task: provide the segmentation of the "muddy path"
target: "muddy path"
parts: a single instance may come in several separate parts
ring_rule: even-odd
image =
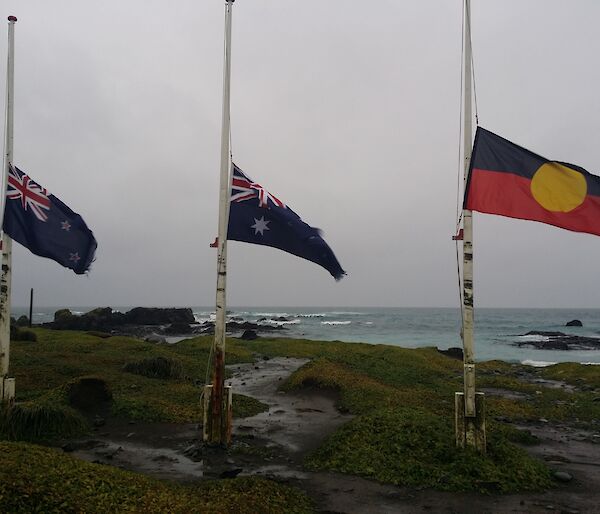
[[[264,476],[299,487],[312,497],[318,509],[325,513],[381,514],[437,512],[448,514],[558,513],[563,514],[600,513],[600,435],[541,422],[525,427],[540,439],[540,444],[526,449],[546,461],[553,470],[566,472],[573,478],[549,492],[499,496],[468,493],[445,493],[429,490],[419,490],[382,484],[358,477],[326,472],[308,472],[301,467],[304,456],[320,445],[327,436],[353,417],[336,411],[334,394],[316,390],[288,393],[277,390],[282,381],[308,361],[302,359],[274,358],[254,363],[230,366],[233,377],[228,381],[236,392],[257,398],[269,406],[268,411],[249,418],[234,420],[233,444],[228,451],[207,449],[200,444],[201,432],[197,424],[182,425],[137,423],[108,419],[104,425],[96,428],[94,437],[71,442],[67,449],[80,458],[172,480],[193,481],[198,479],[250,475]],[[488,392],[502,395],[501,390]]]

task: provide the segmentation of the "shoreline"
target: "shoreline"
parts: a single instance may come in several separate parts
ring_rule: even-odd
[[[282,337],[329,341],[362,342],[370,344],[385,344],[410,348],[433,346],[443,349],[461,346],[459,309],[405,308],[366,309],[335,307],[331,308],[311,307],[230,307],[230,321],[259,325],[258,335],[268,335],[261,330],[282,329]],[[532,331],[540,333],[561,331],[570,337],[598,338],[600,331],[600,310],[552,309],[482,309],[482,314],[478,316],[475,337],[475,361],[480,362],[496,359],[518,363],[529,361],[540,362],[562,362],[566,361],[600,363],[600,350],[560,350],[533,348],[531,344],[539,343],[545,337],[526,335]],[[204,307],[192,307],[195,323],[210,321],[212,309]],[[575,318],[583,320],[583,327],[565,327],[568,321]],[[51,320],[55,312],[45,312],[44,322]],[[176,337],[190,334],[171,334]],[[34,308],[34,322],[38,322]],[[125,311],[129,308],[118,308]]]

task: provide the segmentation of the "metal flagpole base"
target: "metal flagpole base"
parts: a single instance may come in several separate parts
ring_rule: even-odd
[[[223,404],[221,410],[221,416],[220,423],[213,423],[211,414],[214,400],[213,395],[213,385],[205,385],[203,399],[203,441],[210,444],[226,446],[230,444],[232,432],[232,390],[231,386],[224,386]]]
[[[14,404],[15,392],[15,379],[11,378],[3,377],[0,381],[0,399],[5,402],[9,404]]]
[[[482,454],[486,454],[486,438],[485,415],[485,397],[484,393],[480,392],[475,393],[475,417],[467,417],[465,414],[465,400],[463,392],[455,392],[455,426],[456,446],[463,448],[468,446],[473,448]]]

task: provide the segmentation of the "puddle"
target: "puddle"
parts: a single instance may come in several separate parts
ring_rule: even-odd
[[[203,477],[204,473],[204,461],[195,462],[179,452],[169,448],[155,448],[127,442],[101,442],[98,446],[74,451],[72,455],[87,461],[105,464],[143,473],[159,478],[165,478],[181,480],[191,480]]]

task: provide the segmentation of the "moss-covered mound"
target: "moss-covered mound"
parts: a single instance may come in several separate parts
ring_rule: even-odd
[[[131,513],[236,513],[240,514],[271,513],[281,513],[300,514],[313,512],[309,500],[297,490],[263,479],[249,478],[215,481],[204,481],[194,485],[182,485],[161,481],[111,467],[86,463],[51,449],[22,443],[5,443],[0,443],[2,462],[0,469],[0,512],[21,513]]]
[[[397,409],[382,409],[356,418],[333,435],[307,461],[308,468],[314,470],[327,469],[364,476],[384,482],[407,486],[428,487],[451,491],[509,492],[544,489],[552,485],[549,471],[543,463],[528,457],[526,453],[500,437],[492,437],[488,444],[488,452],[485,458],[472,451],[465,451],[455,448],[453,428],[447,419],[422,410],[401,408]]]

